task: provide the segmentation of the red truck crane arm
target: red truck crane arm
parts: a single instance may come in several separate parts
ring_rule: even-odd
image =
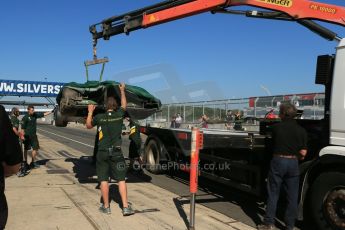
[[[160,24],[182,18],[206,12],[219,13],[240,13],[250,17],[266,18],[275,19],[296,21],[325,38],[332,41],[338,36],[334,33],[310,20],[317,20],[345,26],[345,7],[305,0],[168,0],[163,2],[140,9],[106,19],[99,23],[89,26],[95,43],[101,38],[107,40],[112,36],[123,33],[128,34],[132,31]],[[255,10],[249,11],[241,11],[229,10],[229,8],[243,5],[251,6],[266,9],[266,11],[259,11]]]

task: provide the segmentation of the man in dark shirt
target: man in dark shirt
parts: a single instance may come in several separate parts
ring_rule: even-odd
[[[43,113],[36,113],[34,110],[34,106],[30,105],[29,105],[27,109],[28,113],[22,119],[22,130],[24,137],[24,161],[27,162],[27,151],[31,149],[32,147],[32,161],[30,165],[31,168],[39,168],[39,164],[35,161],[36,159],[37,153],[38,155],[39,144],[36,132],[37,126],[37,119],[48,115],[52,113],[52,111],[46,112],[42,114]]]
[[[1,132],[0,133],[0,230],[4,229],[7,221],[8,214],[8,210],[6,198],[4,193],[5,187],[5,176],[9,176],[18,172],[20,163],[22,159],[22,154],[19,144],[18,139],[14,132],[13,132],[11,123],[9,118],[3,106],[0,105],[0,128]]]
[[[297,216],[298,206],[299,174],[299,168],[298,159],[303,160],[307,153],[307,134],[304,128],[298,125],[294,118],[296,116],[297,110],[293,104],[282,104],[280,107],[280,112],[279,116],[282,120],[282,122],[274,125],[272,130],[273,146],[273,157],[271,161],[268,177],[268,183],[267,187],[268,191],[268,197],[267,201],[266,214],[264,218],[264,224],[258,226],[258,230],[270,230],[274,229],[274,222],[277,204],[279,197],[281,184],[285,190],[288,204],[285,213],[285,222],[287,230],[293,230]]]
[[[119,190],[123,206],[122,212],[124,217],[135,213],[127,199],[127,189],[125,180],[126,172],[126,165],[124,157],[121,150],[121,139],[123,119],[127,104],[125,93],[125,84],[119,85],[121,97],[121,107],[119,108],[114,97],[108,97],[107,101],[106,112],[98,114],[93,118],[93,113],[95,109],[95,105],[88,105],[88,116],[86,122],[86,126],[89,130],[96,125],[99,136],[98,147],[98,152],[96,156],[96,170],[103,200],[103,204],[99,209],[102,213],[111,214],[109,199],[109,182],[108,184],[109,177],[112,177],[118,181]]]
[[[171,121],[170,128],[177,128],[176,117],[177,116],[173,116]]]

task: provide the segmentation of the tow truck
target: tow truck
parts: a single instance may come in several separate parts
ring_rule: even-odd
[[[128,34],[133,31],[146,28],[179,19],[206,12],[216,13],[239,14],[249,17],[293,21],[302,25],[329,41],[337,41],[336,54],[322,55],[317,58],[316,77],[315,83],[325,85],[325,103],[324,120],[297,120],[306,129],[309,136],[309,147],[308,157],[300,163],[301,178],[299,204],[299,219],[306,219],[306,213],[310,214],[311,220],[320,230],[339,229],[345,229],[345,124],[344,120],[345,112],[345,39],[340,37],[334,32],[314,21],[320,21],[338,25],[345,26],[345,8],[340,6],[305,0],[169,0],[116,16],[111,17],[89,27],[95,47],[99,39],[109,40],[112,36],[120,34]],[[270,128],[273,122],[263,121],[260,125],[260,132],[254,132],[210,130],[203,129],[204,140],[203,147],[200,153],[200,162],[201,176],[207,177],[253,195],[262,196],[265,192],[265,181],[269,162],[272,155],[271,147]],[[144,158],[150,171],[154,173],[159,173],[163,167],[156,167],[170,162],[187,167],[181,167],[187,170],[190,154],[191,131],[187,129],[177,129],[142,127],[141,131],[148,136],[144,145]],[[236,6],[247,6],[252,10],[232,10]],[[222,171],[221,166],[225,163],[230,164],[230,169]],[[215,167],[206,169],[205,165],[212,165]]]

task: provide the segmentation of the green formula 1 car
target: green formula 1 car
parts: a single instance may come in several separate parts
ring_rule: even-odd
[[[120,100],[119,83],[112,81],[105,81],[101,82],[97,81],[88,81],[83,84],[72,82],[64,85],[56,98],[57,106],[54,113],[55,123],[56,126],[63,127],[67,126],[67,123],[73,121],[84,122],[88,112],[87,108],[88,104],[97,104],[95,114],[105,111],[105,106],[106,98],[110,96],[114,96],[120,106]],[[160,110],[161,104],[160,100],[155,97],[142,88],[130,85],[126,85],[127,111],[133,119],[144,119],[150,116]]]

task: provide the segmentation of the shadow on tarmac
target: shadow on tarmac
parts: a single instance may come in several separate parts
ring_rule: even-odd
[[[116,184],[111,184],[109,188],[109,199],[110,203],[113,202],[115,202],[121,210],[123,208],[122,203],[121,197],[118,190],[118,185]],[[133,204],[133,207],[136,214],[141,213],[155,212],[159,212],[160,210],[156,208],[155,208],[140,210],[135,209],[135,204]],[[100,199],[100,203],[103,203],[103,201],[101,197]]]
[[[96,176],[95,178],[96,172],[95,167],[91,165],[90,157],[86,156],[82,156],[78,159],[79,158],[67,158],[66,157],[65,162],[72,162],[73,164],[73,172],[75,173],[75,177],[77,178],[79,183],[97,183],[97,181]]]
[[[36,160],[36,163],[41,166],[45,165],[51,160],[49,159],[42,159],[40,160]]]
[[[92,157],[88,156],[83,156],[79,158],[68,158],[64,161],[68,162],[72,162],[73,164],[73,172],[75,173],[75,177],[77,178],[79,183],[98,183],[98,182],[96,174],[96,167],[92,160]],[[148,175],[144,174],[137,174],[127,173],[126,177],[127,177],[126,183],[147,183],[151,181],[153,179]],[[112,183],[115,180],[111,180]]]
[[[250,195],[240,191],[201,177],[199,180],[199,191],[206,194],[198,194],[196,197],[196,203],[201,204],[209,204],[219,202],[230,202],[239,206],[246,215],[257,225],[262,223],[262,219],[265,214],[265,207],[266,199],[262,198],[254,197]],[[188,229],[189,223],[188,218],[185,213],[182,207],[184,205],[190,205],[189,196],[182,196],[179,198],[174,198],[174,203],[181,217],[185,223]],[[279,209],[277,211],[276,229],[285,230],[285,225],[283,224],[284,216],[284,212],[286,205],[286,203],[283,198],[280,198],[278,205]],[[173,173],[165,175],[166,176],[186,185],[189,185],[189,174],[185,173]],[[309,224],[301,221],[296,221],[296,227],[301,230],[309,230],[311,229]],[[188,198],[182,200],[181,198]],[[280,196],[284,197],[284,195]]]
[[[246,215],[257,225],[262,223],[262,218],[265,213],[265,200],[261,198],[256,198],[238,190],[233,189],[209,180],[205,178],[199,178],[199,189],[203,194],[197,195],[196,203],[201,204],[210,204],[220,202],[230,202],[239,206]],[[74,163],[73,171],[80,184],[81,183],[93,183],[98,184],[96,173],[95,164],[93,163],[92,156],[83,156],[79,158],[68,158],[64,161]],[[189,227],[189,223],[188,218],[181,206],[189,204],[189,200],[181,200],[182,197],[172,199],[180,216],[183,220],[187,228]],[[127,183],[149,183],[152,179],[150,175],[144,174],[127,173]],[[189,174],[179,172],[177,173],[172,173],[165,175],[168,177],[188,186],[189,184]],[[118,190],[118,185],[111,183],[110,186],[110,200],[118,204],[121,209],[122,203]],[[283,205],[278,205],[279,209],[277,214],[278,218],[276,225],[277,229],[284,229],[283,219],[284,215],[284,202],[282,202]],[[300,221],[298,221],[295,226],[302,230],[311,229]],[[148,210],[136,210],[137,213],[148,212],[155,212],[160,210],[152,209]],[[99,189],[99,185],[96,185],[96,189]],[[41,164],[45,164],[47,162],[40,162]],[[112,180],[109,182],[116,182]],[[234,218],[238,219],[235,215]]]
[[[191,203],[189,201],[185,202],[187,201],[182,201],[181,198],[173,198],[173,201],[180,216],[183,220],[186,226],[186,229],[189,229],[189,221],[187,216],[183,208],[183,204],[187,204]]]
[[[200,177],[199,180],[198,188],[200,192],[205,194],[197,194],[196,199],[197,204],[206,204],[220,202],[230,202],[239,206],[248,217],[257,225],[261,223],[261,218],[264,214],[264,210],[262,206],[262,200],[251,196],[239,191],[226,186],[207,179]],[[174,173],[167,176],[184,184],[189,186],[189,174],[185,173]],[[181,200],[182,204],[189,204],[189,200]],[[181,196],[184,197],[189,199],[189,196]]]

